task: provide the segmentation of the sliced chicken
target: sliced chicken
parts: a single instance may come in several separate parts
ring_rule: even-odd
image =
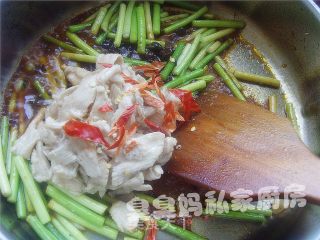
[[[83,78],[87,75],[90,74],[90,71],[88,71],[82,68],[78,67],[71,66],[67,66],[64,70],[65,74],[66,77],[69,82],[74,86],[74,85],[78,85]]]
[[[55,184],[71,192],[71,193],[78,194],[84,192],[84,185],[82,180],[78,175],[77,173],[78,169],[78,164],[71,164],[66,166],[58,165],[52,165],[52,177],[51,181]]]
[[[106,67],[103,65],[107,64],[116,65],[122,65],[124,62],[122,56],[118,54],[107,54],[109,55],[99,54],[96,61],[96,69],[103,69]]]
[[[162,166],[167,163],[170,159],[172,155],[175,145],[176,147],[177,141],[175,138],[171,137],[166,137],[165,141],[164,142],[164,147],[163,151],[160,156],[157,162],[159,164]]]
[[[42,141],[46,146],[52,146],[56,145],[59,139],[61,132],[56,130],[51,129],[46,126],[44,122],[40,122],[37,129],[38,129],[39,134]]]
[[[25,132],[16,142],[12,149],[12,150],[15,154],[20,155],[27,159],[30,159],[31,154],[36,144],[40,139],[40,135],[37,129],[37,128],[39,124],[42,120],[44,116],[44,109],[41,109],[34,119],[31,122],[28,126]]]
[[[85,81],[81,81],[81,82],[75,90],[69,95],[65,96],[63,100],[61,105],[59,107],[58,121],[67,121],[74,118],[78,119],[82,119],[88,113],[89,107],[94,101],[96,96],[96,86],[94,82]]]
[[[72,151],[72,147],[71,143],[68,139],[64,139],[52,149],[47,153],[47,158],[55,165],[67,165],[78,162],[78,159],[76,154]]]
[[[144,174],[141,172],[139,172],[136,176],[130,179],[119,187],[119,188],[111,193],[116,194],[125,194],[129,193],[133,191],[147,191],[152,190],[152,189],[151,185],[147,184],[144,184],[144,179],[145,181]]]
[[[110,209],[110,214],[112,218],[116,223],[119,229],[124,232],[131,231],[132,231],[137,228],[139,221],[139,215],[131,205],[121,201],[118,201],[114,203]]]
[[[60,111],[62,111],[61,106],[63,105],[65,97],[70,96],[77,88],[77,86],[73,86],[65,90],[59,90],[54,94],[53,95],[53,100],[49,106],[47,107],[45,115],[45,120],[47,123],[48,118],[52,119],[52,121],[57,121]],[[58,124],[53,124],[56,125]]]
[[[160,126],[166,113],[162,99],[152,92],[139,91],[147,86],[145,79],[136,73],[131,67],[124,63],[122,56],[118,54],[98,55],[96,66],[96,70],[91,72],[78,67],[65,67],[64,71],[66,78],[73,86],[69,88],[58,90],[53,96],[53,100],[47,108],[43,120],[43,111],[32,121],[24,135],[19,138],[14,148],[17,153],[27,158],[31,157],[33,173],[37,181],[50,181],[75,193],[98,193],[102,195],[108,190],[116,194],[122,194],[134,191],[147,191],[153,189],[144,181],[159,179],[163,173],[162,167],[170,158],[176,142],[174,138],[165,136],[161,131],[155,132],[145,122],[146,117]],[[64,125],[71,120],[85,123],[97,128],[106,144],[98,144],[91,141],[87,132],[82,138],[65,133]],[[173,103],[177,109],[180,104],[180,100],[167,90],[163,88],[163,95]],[[120,127],[124,127],[123,139],[117,143],[120,133]],[[128,109],[134,106],[134,111],[127,115]],[[118,146],[111,149],[107,148],[116,142]],[[153,100],[161,103],[156,106],[152,104]]]
[[[138,144],[133,150],[128,153],[123,151],[115,160],[117,163],[113,166],[111,175],[112,175],[110,188],[115,189],[122,184],[127,181],[134,176],[140,171],[145,170],[154,165],[154,164],[159,158],[164,149],[165,135],[159,132],[155,132],[153,133],[149,133],[137,138],[132,138]]]
[[[43,143],[39,141],[38,141],[36,145],[36,147],[33,151],[31,157],[31,167],[32,173],[35,179],[39,182],[43,182],[48,181],[50,180],[52,176],[52,172],[50,164],[44,153],[43,147]]]
[[[113,114],[113,110],[114,106],[113,106],[110,98],[108,97],[106,88],[102,86],[98,86],[96,89],[96,98],[91,108],[91,112],[90,112],[88,120],[91,122],[99,121],[101,119],[109,119],[111,118]]]
[[[145,180],[150,181],[160,179],[162,174],[164,173],[162,167],[160,165],[156,165],[152,167],[151,167],[145,171],[143,173]]]

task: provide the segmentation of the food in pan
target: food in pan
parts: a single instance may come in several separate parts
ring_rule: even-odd
[[[129,239],[154,239],[157,226],[182,239],[206,239],[174,223],[144,217],[126,204],[136,195],[152,203],[153,197],[140,193],[153,190],[149,182],[161,178],[164,171],[163,166],[170,160],[172,153],[179,145],[172,134],[184,122],[192,120],[193,115],[202,112],[195,99],[208,87],[216,88],[243,101],[247,100],[241,80],[279,89],[281,83],[276,79],[242,72],[228,66],[223,57],[226,50],[234,44],[234,39],[245,25],[244,21],[224,19],[208,12],[206,5],[179,1],[171,2],[155,1],[151,2],[118,1],[104,4],[63,23],[39,39],[23,57],[4,94],[1,125],[0,184],[2,195],[16,205],[18,217],[27,221],[41,239],[86,239],[81,230],[89,230],[111,239],[116,239],[120,230]],[[253,211],[249,213],[229,212],[224,217],[262,222],[271,215],[271,211]],[[286,106],[288,116],[298,131],[293,105],[289,102]],[[269,96],[269,111],[277,112],[277,96]],[[141,220],[150,228],[146,230],[138,227]]]

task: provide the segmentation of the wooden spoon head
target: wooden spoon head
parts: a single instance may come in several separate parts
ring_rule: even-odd
[[[299,138],[288,120],[280,117],[256,105],[236,100],[234,97],[208,92],[200,97],[199,102],[202,112],[183,126],[174,134],[182,148],[175,151],[171,160],[168,165],[169,173],[179,176],[198,186],[218,190],[225,190],[227,195],[240,188],[251,190],[254,196],[258,195],[259,189],[269,186],[279,186],[279,192],[283,193],[285,188],[291,184],[298,184],[306,186],[307,197],[314,202],[320,203],[320,178],[318,172],[320,168],[320,161],[304,145]]]

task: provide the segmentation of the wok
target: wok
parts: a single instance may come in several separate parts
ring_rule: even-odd
[[[260,52],[268,63],[276,77],[281,80],[282,88],[287,98],[294,103],[298,120],[301,130],[301,137],[305,144],[316,154],[320,155],[320,22],[320,9],[311,1],[259,1],[251,2],[209,2],[208,4],[213,12],[226,18],[232,18],[236,16],[247,21],[247,26],[241,34],[246,40],[254,45],[256,50]],[[1,1],[1,77],[0,86],[3,90],[6,83],[10,78],[23,52],[33,40],[64,19],[68,18],[99,3],[97,2],[25,2]],[[195,220],[193,226],[194,230],[213,239],[320,239],[320,207],[309,204],[306,208],[290,210],[270,221],[264,226],[240,222],[235,222],[219,219],[212,219],[204,223],[202,220]],[[15,219],[15,209],[2,198],[0,209],[0,239],[36,239],[26,224]],[[244,44],[240,44],[231,50],[227,57],[228,62],[235,67],[245,71],[253,71],[263,73],[266,69],[250,53]],[[280,93],[274,90],[250,85],[248,91],[258,103],[264,104],[271,93],[280,95]],[[167,235],[162,234],[159,239],[173,239]]]

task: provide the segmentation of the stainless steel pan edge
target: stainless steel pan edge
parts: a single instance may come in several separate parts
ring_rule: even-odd
[[[214,12],[220,15],[227,15],[238,18],[244,17],[248,22],[248,26],[243,33],[244,37],[254,44],[263,54],[270,63],[274,74],[281,79],[286,93],[290,101],[294,102],[297,107],[297,113],[302,130],[302,136],[305,143],[315,152],[319,153],[320,147],[319,137],[320,129],[319,113],[320,99],[320,51],[319,47],[320,37],[320,11],[312,1],[267,2],[259,1],[257,2],[233,2],[223,3],[213,2],[209,4]],[[14,69],[20,56],[25,48],[49,28],[64,19],[76,14],[99,2],[11,2],[1,1],[1,25],[2,29],[1,36],[2,43],[1,50],[1,88],[2,90]],[[216,239],[241,239],[245,238],[260,239],[320,239],[320,207],[310,206],[302,211],[296,211],[289,215],[263,227],[247,224],[215,220],[208,222],[195,221],[195,226],[197,230]],[[14,221],[15,210],[5,202],[1,201],[1,217],[12,216]],[[246,67],[243,61],[237,61],[236,52],[231,52],[228,58],[237,68]],[[12,225],[13,231],[17,234],[26,234],[25,225],[18,222]],[[17,239],[13,235],[0,226],[0,239]],[[281,64],[288,64],[287,68],[282,68]],[[34,239],[27,234],[25,239]],[[166,234],[160,239],[169,239]],[[267,90],[261,94],[268,94]]]

